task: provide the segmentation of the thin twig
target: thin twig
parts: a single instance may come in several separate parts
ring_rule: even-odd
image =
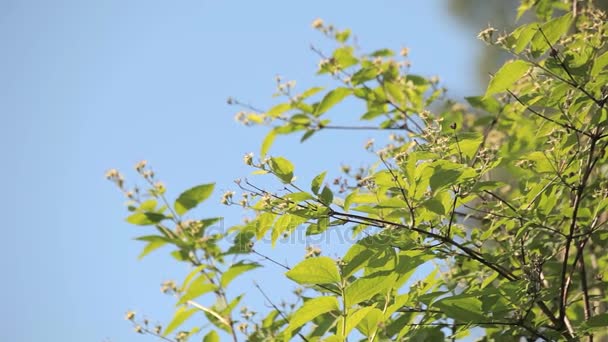
[[[272,301],[266,294],[262,289],[257,282],[253,281],[254,285],[259,291],[262,295],[270,304],[279,314],[288,324],[289,320],[286,316]],[[305,336],[298,332],[298,334],[302,339],[304,341],[308,342],[308,340]]]

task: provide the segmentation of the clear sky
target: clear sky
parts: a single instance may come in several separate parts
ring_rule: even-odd
[[[311,43],[327,47],[324,37],[309,26],[317,16],[341,28],[352,28],[363,50],[389,47],[399,50],[403,45],[411,48],[412,72],[428,76],[439,74],[454,98],[481,92],[471,58],[481,43],[448,16],[445,1],[265,1],[55,0],[0,0],[0,116],[1,177],[5,195],[0,197],[4,223],[2,229],[0,300],[0,341],[149,341],[153,338],[137,336],[122,316],[129,309],[144,313],[154,321],[168,322],[175,301],[159,292],[161,281],[183,275],[184,267],[170,260],[165,249],[140,262],[136,259],[142,245],[131,238],[144,234],[146,229],[125,224],[124,199],[102,175],[112,166],[125,171],[130,181],[136,180],[133,165],[141,159],[147,159],[173,195],[191,186],[214,181],[218,184],[214,197],[198,213],[202,216],[226,215],[226,224],[237,224],[244,216],[237,208],[225,208],[218,203],[222,192],[234,188],[232,181],[251,172],[242,163],[243,154],[257,150],[266,129],[240,127],[233,118],[236,109],[225,104],[229,95],[262,107],[273,105],[274,75],[297,80],[299,89],[328,82],[314,75],[318,58],[308,49]],[[356,162],[368,132],[320,134],[301,146],[296,137],[279,139],[271,153],[288,157],[296,166],[298,176],[307,180],[324,169],[336,175],[341,162]],[[280,293],[280,289],[262,273],[257,280],[272,293]],[[303,246],[289,249],[298,260],[304,253]],[[354,119],[362,113],[344,113],[344,117]]]

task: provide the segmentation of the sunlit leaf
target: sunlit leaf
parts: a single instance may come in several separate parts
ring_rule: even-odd
[[[294,168],[293,164],[288,160],[282,157],[274,157],[270,159],[270,166],[272,170],[282,182],[286,183],[290,183],[292,181]]]
[[[223,287],[227,287],[232,280],[245,272],[252,270],[256,268],[261,267],[261,265],[255,262],[251,263],[240,261],[240,262],[233,264],[228,270],[223,273],[221,278],[221,282],[220,282]]]
[[[292,331],[309,322],[320,315],[325,313],[339,310],[339,303],[335,297],[325,296],[311,299],[305,302],[295,313],[290,316],[289,325],[285,333],[285,340],[289,340]]]
[[[286,273],[286,276],[290,279],[302,285],[326,284],[329,283],[338,283],[341,278],[335,261],[328,257],[315,257],[306,259],[298,264]]]
[[[490,82],[485,94],[485,97],[491,96],[491,95],[502,92],[506,90],[510,87],[524,75],[530,68],[530,63],[520,60],[513,60],[515,61],[510,61],[504,64],[501,68],[493,77]]]
[[[160,222],[163,220],[169,218],[164,215],[159,213],[149,212],[138,212],[127,217],[126,221],[132,224],[145,226],[146,225],[152,225]]]
[[[346,97],[353,92],[348,88],[336,88],[326,94],[319,104],[315,107],[314,111],[314,115],[319,116],[327,111],[335,105],[340,102]]]
[[[192,209],[205,200],[211,195],[214,189],[215,183],[211,183],[209,184],[204,184],[191,188],[180,194],[175,202],[174,206],[175,210],[179,215],[183,215],[188,211]]]
[[[189,309],[184,306],[180,306],[176,311],[173,318],[164,330],[163,335],[166,336],[178,328],[189,318],[198,310],[194,308]]]

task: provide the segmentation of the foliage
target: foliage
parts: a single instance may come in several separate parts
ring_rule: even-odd
[[[210,196],[214,184],[199,185],[182,193],[173,204],[166,199],[164,187],[144,162],[135,168],[148,183],[149,189],[128,191],[120,174],[112,169],[107,175],[130,197],[128,223],[154,227],[155,233],[138,238],[147,243],[141,257],[162,246],[173,246],[172,257],[193,267],[181,284],[167,282],[162,289],[177,296],[178,304],[174,319],[163,329],[136,322],[134,312],[127,315],[138,331],[168,339],[191,316],[204,319],[234,338],[256,341],[300,339],[305,341],[384,340],[438,340],[464,338],[475,328],[481,328],[486,340],[574,340],[605,336],[608,323],[606,290],[608,199],[607,159],[608,135],[608,25],[605,15],[590,4],[579,2],[576,14],[562,1],[522,1],[518,14],[533,9],[539,18],[497,38],[491,28],[480,33],[480,38],[514,56],[495,73],[484,95],[466,98],[468,105],[447,100],[438,81],[410,73],[406,49],[398,57],[389,49],[360,53],[353,47],[349,30],[340,31],[317,20],[312,25],[338,44],[329,56],[315,50],[321,57],[318,73],[329,75],[340,84],[329,91],[316,87],[294,94],[294,83],[278,80],[279,95],[286,100],[265,111],[247,107],[237,116],[242,123],[272,127],[262,144],[259,159],[247,154],[243,160],[259,174],[271,175],[285,190],[272,193],[249,181],[236,182],[244,197],[239,202],[230,191],[222,199],[223,204],[243,206],[256,214],[255,218],[218,234],[205,231],[220,218],[184,220],[186,214]],[[301,142],[329,130],[372,129],[390,133],[391,143],[378,149],[370,142],[365,148],[375,153],[377,162],[356,172],[343,166],[343,175],[331,184],[323,171],[308,184],[294,177],[298,169],[285,157],[267,156],[277,135],[301,134]],[[263,316],[243,308],[240,320],[235,314],[243,295],[230,298],[226,291],[236,277],[264,265],[250,260],[261,256],[269,262],[283,266],[287,278],[305,289],[291,308],[275,306]],[[339,261],[311,249],[308,256],[292,269],[257,251],[256,244],[269,235],[273,244],[281,237],[292,233],[304,226],[308,235],[324,234],[327,230],[350,230],[357,240]],[[345,99],[364,103],[366,110],[359,119],[367,125],[334,126],[329,115]],[[435,268],[423,281],[408,282],[414,271],[432,261]],[[198,329],[178,332],[174,340],[184,341]],[[207,331],[203,341],[220,340],[216,330]],[[215,305],[202,306],[200,298],[215,297]],[[269,303],[277,302],[256,285]],[[228,103],[244,106],[232,98]]]

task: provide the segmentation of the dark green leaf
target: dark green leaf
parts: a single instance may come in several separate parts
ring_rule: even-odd
[[[442,311],[449,317],[457,320],[460,322],[476,322],[483,321],[487,319],[486,315],[482,311],[481,307],[482,303],[478,297],[474,295],[463,294],[444,298],[433,304],[434,307]]]
[[[332,204],[333,200],[333,193],[326,185],[319,196],[322,203],[328,206]]]

